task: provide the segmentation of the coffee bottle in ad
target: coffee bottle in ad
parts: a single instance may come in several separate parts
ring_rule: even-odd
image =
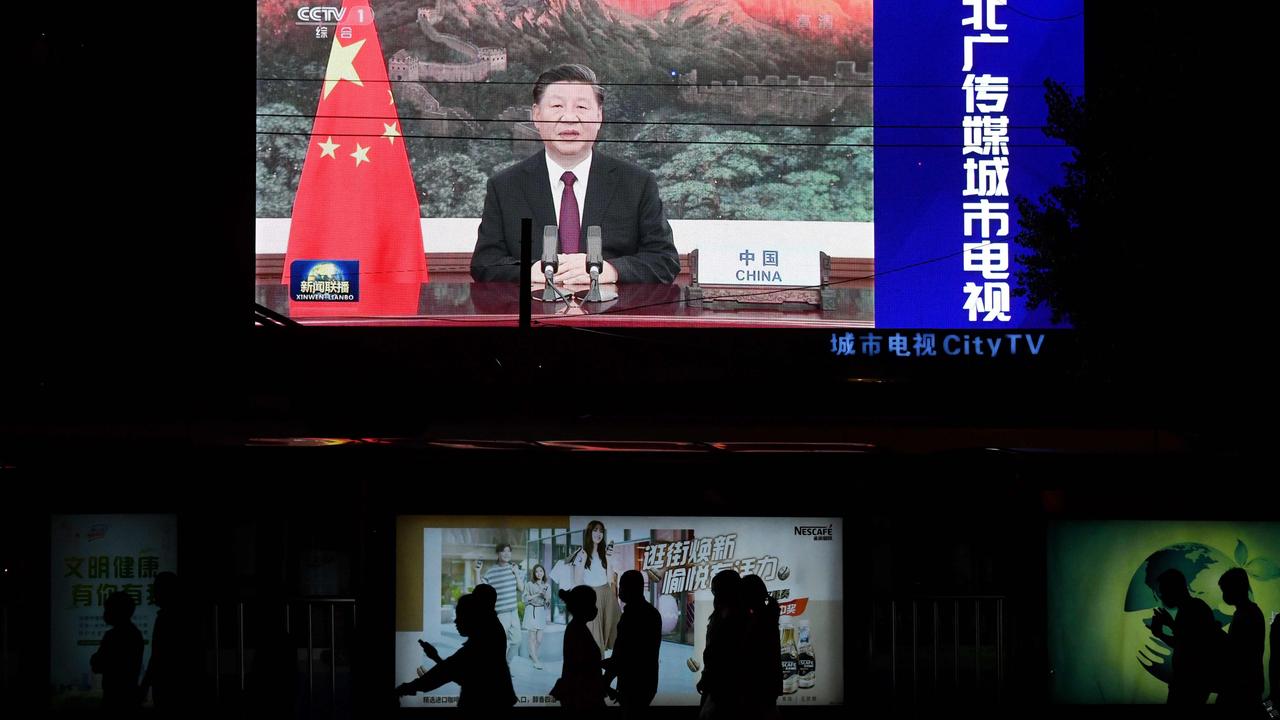
[[[797,686],[803,689],[815,687],[816,675],[815,651],[811,640],[809,620],[804,618],[799,618],[796,622],[797,652]]]
[[[779,626],[781,649],[781,666],[783,681],[783,694],[793,694],[797,692],[798,686],[798,654],[795,629],[789,619],[784,619]]]

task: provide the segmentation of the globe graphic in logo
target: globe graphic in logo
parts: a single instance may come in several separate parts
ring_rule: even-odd
[[[313,265],[308,271],[307,280],[313,282],[322,282],[327,281],[340,282],[346,279],[343,272],[334,262],[323,262]]]
[[[1217,609],[1221,597],[1218,582],[1223,573],[1236,566],[1226,554],[1214,547],[1194,542],[1186,542],[1165,547],[1152,553],[1135,572],[1127,589],[1124,610],[1131,613],[1151,610],[1163,606],[1157,594],[1159,576],[1169,570],[1178,570],[1187,580],[1191,596],[1202,599],[1213,609],[1215,620],[1222,625],[1230,623],[1231,617]],[[1139,650],[1137,659],[1147,672],[1163,682],[1169,683],[1172,649],[1165,643],[1147,634],[1146,645]],[[1143,612],[1141,621],[1149,630],[1151,619],[1151,612]]]

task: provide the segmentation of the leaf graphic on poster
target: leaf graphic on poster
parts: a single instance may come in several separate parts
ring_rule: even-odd
[[[1154,677],[1164,683],[1168,684],[1172,676],[1172,648],[1163,641],[1157,638],[1148,636],[1146,640],[1144,646],[1139,649],[1138,660],[1144,669]]]
[[[1242,542],[1244,541],[1238,539],[1234,554],[1237,565],[1244,566],[1248,559],[1248,547]]]
[[[1270,559],[1260,557],[1250,561],[1244,566],[1249,575],[1261,581],[1265,581],[1274,580],[1280,577],[1280,563]]]

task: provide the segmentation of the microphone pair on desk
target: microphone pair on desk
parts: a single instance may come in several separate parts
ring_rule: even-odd
[[[591,287],[583,302],[602,302],[616,299],[618,293],[611,289],[601,290],[599,276],[603,269],[602,246],[602,235],[600,226],[594,225],[587,228],[586,238],[587,252],[586,266],[591,279]],[[548,225],[544,227],[543,240],[542,265],[546,281],[542,300],[548,303],[563,299],[567,301],[567,297],[554,287],[554,277],[558,269],[558,225]]]

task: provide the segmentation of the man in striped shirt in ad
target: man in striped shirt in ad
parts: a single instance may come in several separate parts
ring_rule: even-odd
[[[507,647],[506,658],[509,665],[519,648],[521,637],[521,629],[517,609],[517,594],[523,591],[524,581],[520,566],[511,562],[512,552],[511,544],[499,543],[496,548],[497,556],[497,564],[491,566],[481,574],[483,562],[476,560],[476,571],[483,584],[491,585],[497,596],[495,610],[507,637]]]

